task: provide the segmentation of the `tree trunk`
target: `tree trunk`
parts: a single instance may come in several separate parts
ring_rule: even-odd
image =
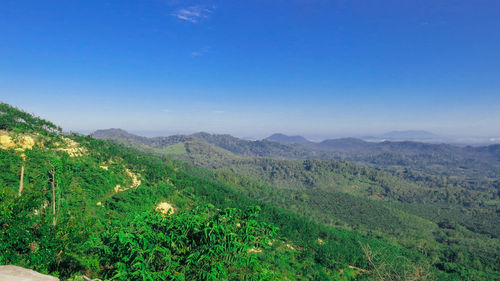
[[[24,163],[21,167],[20,183],[19,186],[18,192],[18,196],[21,197],[23,189],[23,185],[24,171]]]
[[[53,169],[52,172],[52,178],[51,182],[52,192],[52,201],[53,219],[53,224],[55,227],[56,223],[56,211],[55,194],[55,169]]]

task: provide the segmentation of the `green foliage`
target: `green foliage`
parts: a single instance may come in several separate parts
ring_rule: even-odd
[[[212,205],[202,205],[193,209],[169,215],[150,213],[139,214],[124,225],[113,226],[92,240],[91,252],[101,258],[101,263],[105,269],[103,275],[114,280],[223,280],[231,279],[264,280],[259,270],[263,265],[258,262],[256,255],[250,249],[270,247],[267,243],[274,238],[276,231],[272,226],[257,220],[258,215],[255,208],[244,212],[237,209],[218,210]]]

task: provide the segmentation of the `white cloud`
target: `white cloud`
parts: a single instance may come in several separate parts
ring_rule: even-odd
[[[163,109],[162,111],[166,113],[172,112],[168,109]]]
[[[212,113],[219,114],[223,114],[226,112],[222,110],[213,110]]]
[[[200,5],[194,5],[196,6],[191,6],[186,8],[182,8],[170,14],[180,20],[187,21],[192,23],[196,23],[200,20],[208,17],[208,15],[212,13],[215,7],[213,6],[210,8]]]

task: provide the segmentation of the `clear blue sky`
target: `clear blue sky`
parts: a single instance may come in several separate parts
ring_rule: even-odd
[[[263,136],[275,132],[313,136],[330,136],[375,134],[391,130],[421,129],[447,135],[500,135],[500,1],[438,1],[434,0],[408,1],[346,1],[271,1],[177,1],[173,0],[99,1],[46,1],[0,0],[0,99],[62,125],[65,130],[86,131],[102,128],[118,127],[133,131],[176,132],[203,131],[234,134],[238,136]]]

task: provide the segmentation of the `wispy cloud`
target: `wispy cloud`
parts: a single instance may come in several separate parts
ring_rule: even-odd
[[[215,6],[208,7],[200,5],[194,5],[196,6],[192,6],[185,8],[183,8],[179,9],[172,13],[172,16],[176,17],[176,18],[181,20],[186,21],[193,23],[196,23],[202,19],[207,18],[209,14],[210,14],[214,11],[215,7]]]
[[[212,113],[217,114],[223,114],[226,112],[223,110],[213,110]]]
[[[208,46],[206,46],[198,50],[194,51],[193,51],[189,54],[193,57],[196,57],[201,56],[209,52],[210,51],[210,47]]]

